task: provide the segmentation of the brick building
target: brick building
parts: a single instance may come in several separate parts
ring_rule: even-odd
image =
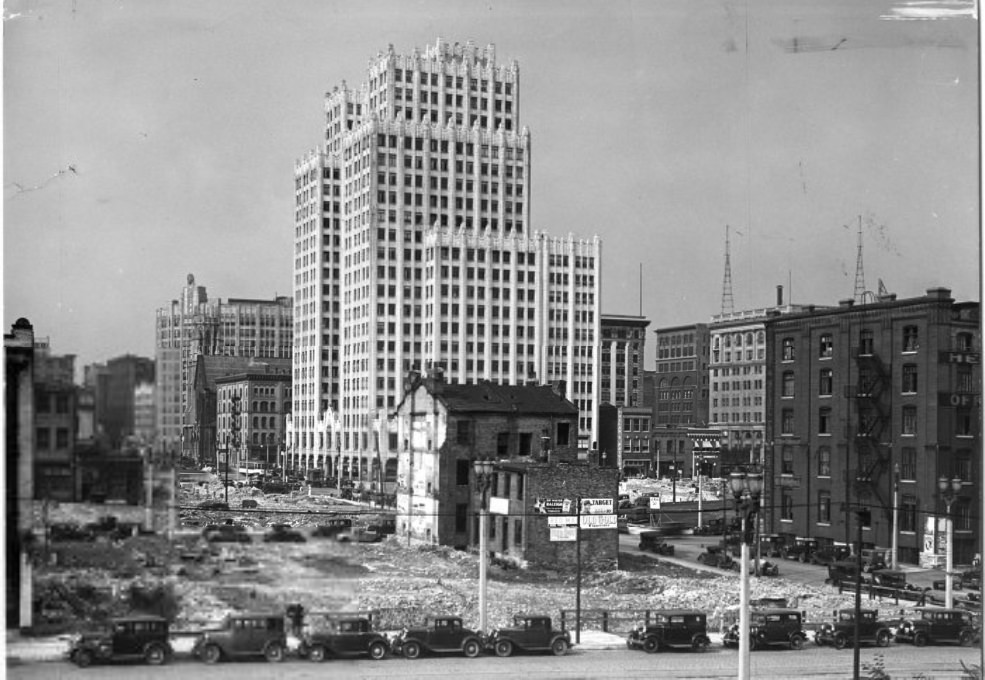
[[[767,407],[766,423],[767,489],[773,495],[770,532],[816,538],[820,544],[855,541],[852,521],[846,521],[846,509],[857,503],[872,508],[872,526],[864,529],[863,544],[888,548],[892,544],[894,491],[898,471],[898,538],[901,563],[938,563],[944,547],[945,505],[937,489],[938,477],[960,477],[963,485],[953,504],[955,564],[969,563],[980,550],[981,506],[981,340],[978,302],[955,303],[947,289],[934,288],[921,297],[897,300],[895,295],[883,295],[867,305],[845,300],[838,307],[774,316],[766,321]]]
[[[574,564],[574,546],[550,542],[546,519],[534,510],[539,498],[617,498],[618,472],[578,460],[578,407],[562,396],[560,386],[512,386],[489,383],[465,385],[445,383],[439,372],[426,379],[410,376],[411,385],[388,425],[401,450],[397,472],[397,533],[427,542],[462,547],[477,545],[479,512],[483,502],[473,469],[473,461],[491,457],[495,462],[490,486],[486,493],[491,510],[489,544],[492,553],[517,563],[559,566],[559,556],[564,555],[563,563]],[[617,564],[618,539],[616,529],[586,531],[583,548],[591,564]]]

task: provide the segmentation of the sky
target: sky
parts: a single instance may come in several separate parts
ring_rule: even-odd
[[[178,297],[189,272],[211,297],[269,299],[292,292],[294,163],[322,140],[324,93],[342,82],[363,83],[369,59],[392,44],[399,54],[443,40],[495,45],[498,63],[520,62],[520,123],[531,130],[531,228],[553,235],[602,239],[602,314],[645,315],[656,328],[705,321],[722,311],[726,228],[729,234],[733,306],[736,311],[774,305],[777,285],[785,286],[785,302],[832,305],[854,294],[859,229],[862,233],[865,287],[911,298],[942,285],[959,301],[980,300],[979,25],[967,0],[506,0],[290,0],[6,0],[3,31],[3,318],[6,332],[18,317],[27,317],[56,354],[76,354],[78,367],[129,353],[153,357],[155,311]],[[645,366],[652,369],[652,335]]]

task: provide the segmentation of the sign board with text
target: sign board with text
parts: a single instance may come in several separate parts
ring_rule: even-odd
[[[555,499],[537,498],[534,504],[533,508],[536,513],[545,514],[570,514],[573,510],[571,499]]]
[[[580,529],[617,529],[617,516],[614,514],[584,514],[580,516]]]
[[[574,542],[577,538],[577,527],[552,527],[550,530],[550,541],[554,542],[558,541],[565,542]]]
[[[497,497],[494,496],[489,498],[489,510],[490,514],[509,515],[509,498]]]
[[[581,501],[581,515],[601,515],[612,514],[614,511],[614,500],[611,498],[583,498]]]

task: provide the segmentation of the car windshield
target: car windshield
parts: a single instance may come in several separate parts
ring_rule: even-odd
[[[845,612],[840,612],[839,616],[839,620],[844,621],[849,621],[849,622],[854,620],[854,612],[843,611]]]

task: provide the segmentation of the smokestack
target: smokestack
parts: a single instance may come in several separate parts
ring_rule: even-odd
[[[783,285],[776,285],[776,304],[778,307],[783,305]]]

